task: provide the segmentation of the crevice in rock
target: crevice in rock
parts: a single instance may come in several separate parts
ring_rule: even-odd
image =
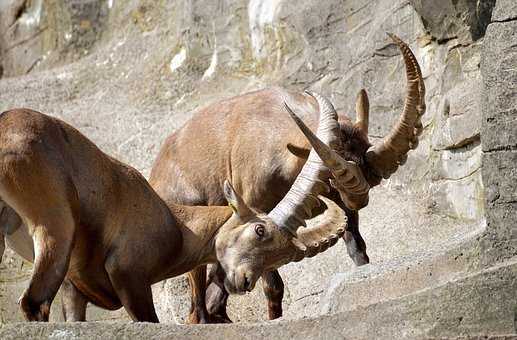
[[[517,150],[517,144],[511,144],[509,145],[504,145],[493,148],[491,148],[484,150],[484,153],[496,152],[505,151],[512,151]]]
[[[478,133],[470,137],[466,138],[455,144],[447,146],[443,149],[437,150],[434,151],[449,150],[454,150],[467,147],[472,145],[472,147],[474,147],[480,144],[480,134]]]
[[[503,23],[515,21],[517,20],[517,17],[512,17],[510,18],[509,18],[501,20],[494,20],[490,23]]]
[[[372,54],[375,56],[383,57],[387,57],[391,58],[392,57],[398,56],[400,55],[399,51],[397,47],[394,43],[389,43],[375,50],[376,51]]]
[[[474,41],[476,41],[484,37],[487,28],[491,21],[492,13],[496,3],[496,0],[478,0],[475,12],[475,17],[476,21],[470,23],[470,32]]]
[[[323,290],[320,290],[313,292],[302,296],[294,300],[295,301],[299,301],[306,298],[313,296],[319,295],[323,293],[325,291]]]
[[[456,36],[447,37],[439,39],[437,39],[434,37],[432,38],[437,40],[436,41],[438,45],[446,44],[447,43],[452,40],[458,39],[458,36],[454,35]]]
[[[442,177],[436,178],[435,182],[446,181],[451,182],[455,182],[463,180],[476,174],[481,168],[481,166],[479,166],[465,175],[455,178],[446,177]]]
[[[9,23],[8,28],[10,29],[22,16],[25,12],[27,8],[27,1],[23,1],[19,6],[18,8],[15,8],[14,16],[12,17],[12,21]]]
[[[449,52],[450,52],[456,49],[468,47],[472,44],[465,43],[467,44],[463,44],[459,43],[455,45],[451,47],[450,46]]]
[[[32,40],[37,37],[41,34],[46,30],[49,28],[47,26],[42,28],[30,36],[25,39],[19,41],[12,45],[8,47],[4,50],[4,53],[9,51],[19,46]]]
[[[31,72],[40,62],[42,59],[42,57],[38,57],[28,68],[25,73],[27,74]]]
[[[22,16],[25,11],[27,7],[26,1],[23,1],[20,6],[20,7],[16,9],[16,11],[14,15],[14,22],[15,22]]]

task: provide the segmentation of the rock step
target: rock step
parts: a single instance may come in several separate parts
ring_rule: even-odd
[[[379,339],[383,338],[412,339],[440,337],[462,337],[470,339],[517,339],[517,257],[503,263],[448,282],[440,286],[420,291],[415,294],[332,315],[298,320],[261,323],[247,323],[227,325],[207,325],[197,326],[162,324],[132,323],[20,323],[0,325],[0,339],[22,338],[27,339],[87,339],[91,340],[113,338],[123,339],[132,338],[143,338],[162,339],[171,338],[192,339],[197,338],[224,339],[241,339],[244,333],[249,338],[286,338],[293,337],[307,339]]]

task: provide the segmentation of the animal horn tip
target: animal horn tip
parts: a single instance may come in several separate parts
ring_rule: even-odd
[[[284,106],[286,110],[293,120],[299,124],[298,122],[300,121],[299,117],[295,114],[291,107],[285,102],[284,101]]]

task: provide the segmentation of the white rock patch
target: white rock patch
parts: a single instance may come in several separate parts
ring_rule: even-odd
[[[185,62],[186,58],[186,49],[183,47],[180,51],[180,52],[175,55],[172,59],[169,66],[170,66],[170,68],[171,72],[173,72],[179,68]]]

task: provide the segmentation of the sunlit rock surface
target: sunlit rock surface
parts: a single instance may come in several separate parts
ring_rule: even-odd
[[[65,119],[98,144],[106,152],[148,174],[163,139],[186,121],[199,106],[245,92],[275,84],[301,90],[309,88],[327,95],[337,108],[354,116],[355,93],[365,87],[370,97],[370,131],[372,142],[387,134],[403,108],[405,77],[402,59],[384,32],[393,32],[408,42],[420,62],[427,87],[427,112],[423,119],[425,128],[418,149],[410,153],[407,164],[381,186],[372,190],[370,206],[361,211],[361,226],[372,264],[356,269],[347,255],[342,242],[322,255],[280,269],[286,283],[284,302],[286,329],[273,322],[261,335],[276,334],[275,327],[291,332],[307,327],[303,318],[322,318],[311,321],[321,333],[306,333],[311,337],[342,334],[354,337],[378,337],[384,334],[403,337],[515,332],[516,296],[510,293],[515,284],[516,228],[516,103],[517,8],[513,1],[369,1],[259,0],[209,1],[93,0],[89,1],[1,0],[0,9],[0,110],[25,106]],[[0,266],[0,322],[22,321],[16,302],[30,273],[30,266],[8,252]],[[163,322],[182,323],[190,306],[186,281],[182,276],[153,286],[158,315]],[[259,284],[253,293],[229,299],[229,315],[235,321],[266,321],[266,304]],[[108,312],[89,307],[88,320],[128,321],[125,311]],[[56,298],[50,318],[60,320],[60,298]],[[214,334],[239,334],[239,328],[214,328]],[[488,291],[500,291],[499,299],[482,298]],[[6,336],[17,329],[0,327]],[[202,335],[174,327],[174,332]],[[485,310],[486,318],[472,311]],[[254,332],[254,325],[245,331]]]

